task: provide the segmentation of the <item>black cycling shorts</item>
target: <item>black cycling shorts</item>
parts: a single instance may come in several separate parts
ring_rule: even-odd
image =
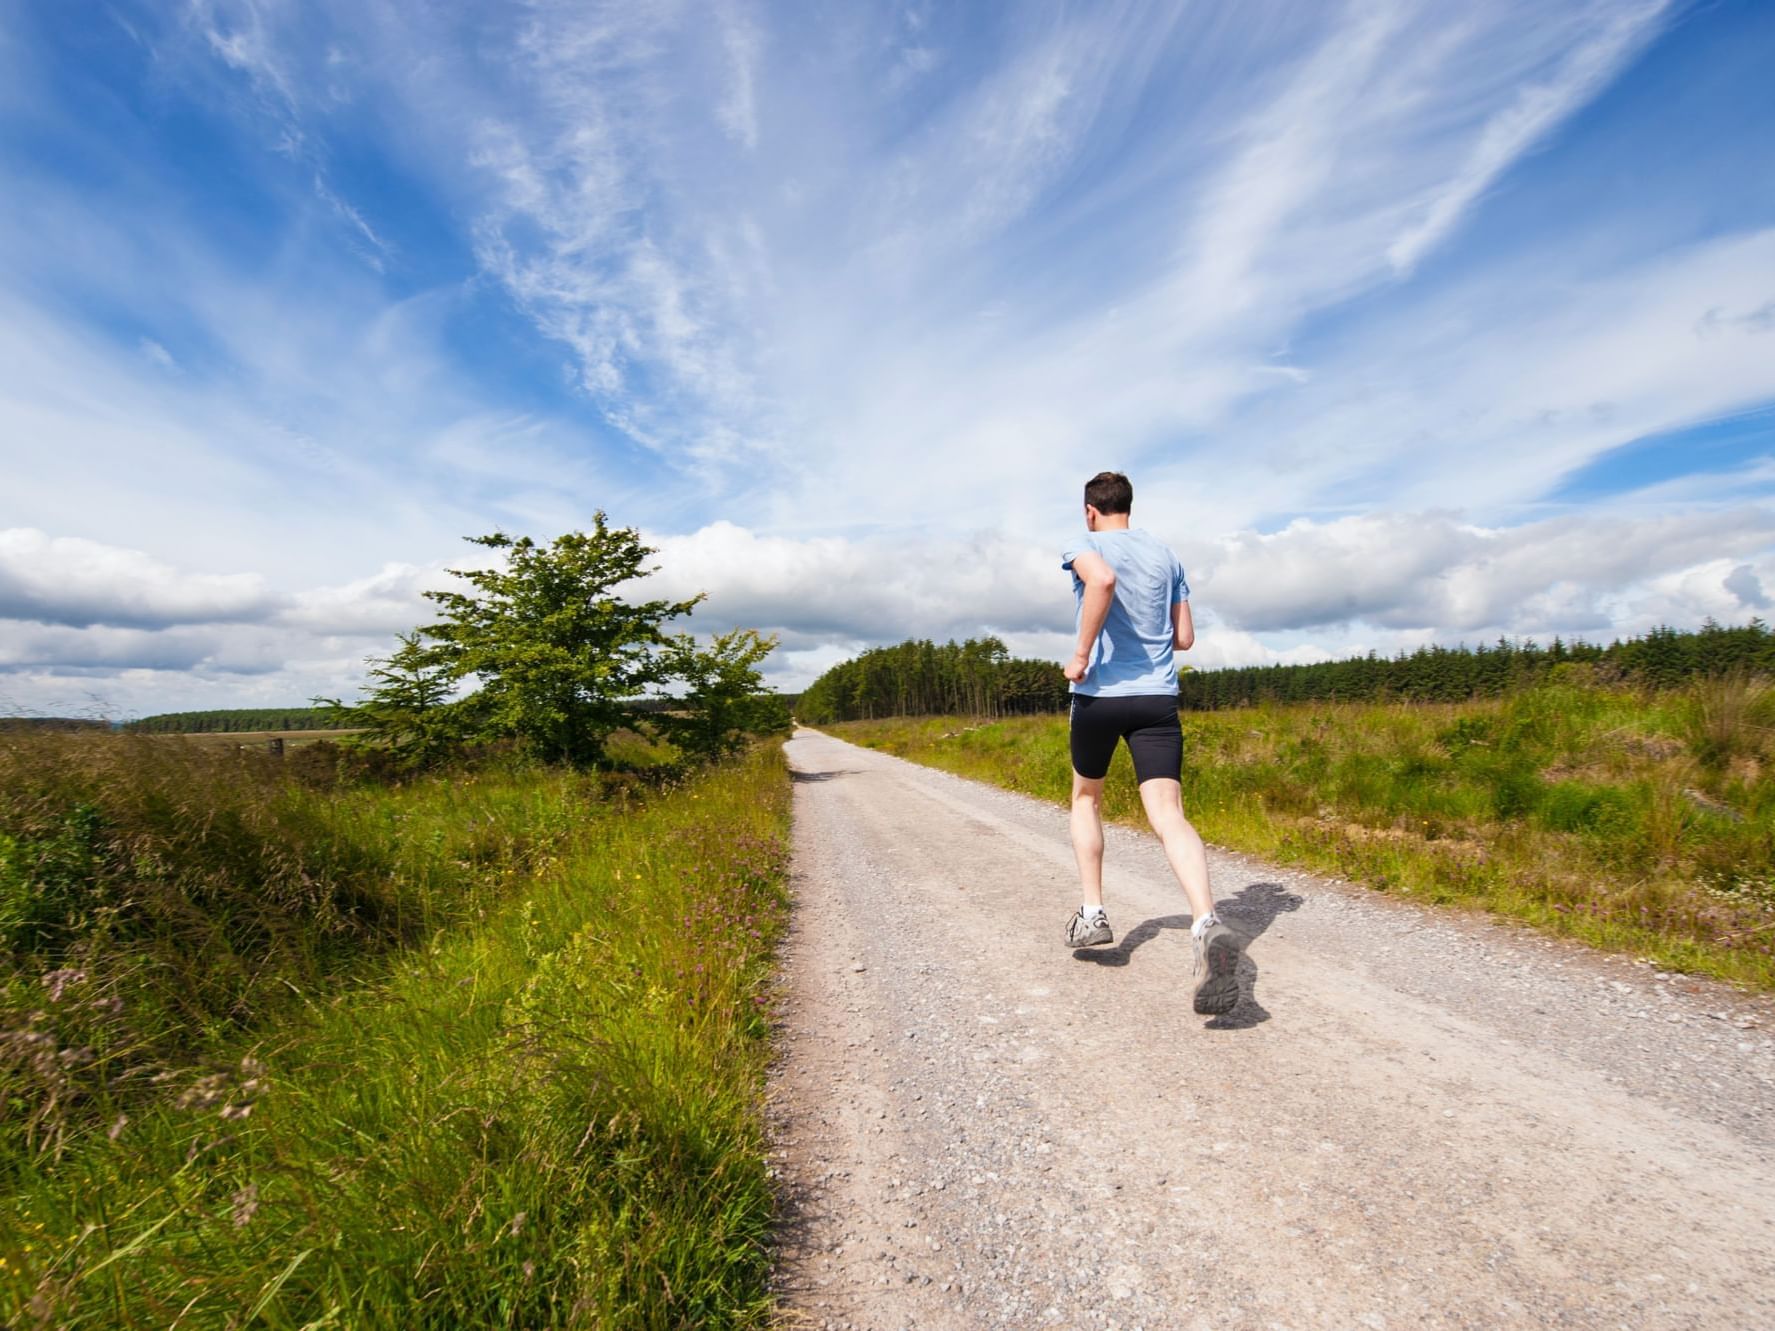
[[[1070,746],[1073,769],[1087,779],[1101,779],[1107,774],[1118,740],[1127,740],[1138,783],[1157,778],[1181,780],[1182,740],[1176,696],[1171,694],[1131,696],[1096,696],[1073,694],[1070,721]]]

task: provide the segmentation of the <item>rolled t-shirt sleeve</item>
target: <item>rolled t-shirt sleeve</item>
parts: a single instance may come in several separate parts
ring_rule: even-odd
[[[1170,600],[1173,605],[1188,601],[1190,596],[1190,591],[1183,566],[1173,557],[1173,585]]]
[[[1075,538],[1062,551],[1061,568],[1072,572],[1075,559],[1082,553],[1101,553],[1097,544],[1088,533]]]

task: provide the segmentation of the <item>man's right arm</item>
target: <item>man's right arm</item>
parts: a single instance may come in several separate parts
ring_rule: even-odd
[[[1112,604],[1116,582],[1114,571],[1101,556],[1093,552],[1080,552],[1072,561],[1073,571],[1084,585],[1075,652],[1064,668],[1065,678],[1074,683],[1082,683],[1088,671],[1090,655],[1105,624]]]
[[[1192,647],[1195,640],[1195,633],[1189,601],[1185,600],[1174,603],[1171,608],[1173,628],[1173,646],[1175,651],[1187,651]]]

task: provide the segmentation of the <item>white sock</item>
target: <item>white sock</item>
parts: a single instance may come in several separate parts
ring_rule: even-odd
[[[1102,904],[1084,903],[1081,907],[1081,915],[1088,919],[1095,915],[1101,915],[1105,913]]]
[[[1204,932],[1209,926],[1217,921],[1217,915],[1212,911],[1193,922],[1191,927],[1192,935],[1197,938],[1201,937]]]

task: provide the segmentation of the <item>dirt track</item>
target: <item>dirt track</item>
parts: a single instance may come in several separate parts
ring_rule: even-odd
[[[787,1210],[777,1284],[801,1325],[865,1328],[1090,1328],[1771,1327],[1775,1324],[1775,1021],[1769,1003],[1478,920],[1426,911],[1224,853],[1210,857],[1222,913],[1248,941],[1239,1008],[1213,1021],[1189,1011],[1187,907],[1150,838],[1111,828],[1105,882],[1116,947],[1073,955],[1058,940],[1076,894],[1063,813],[1054,808],[801,731],[787,748],[796,771],[796,914],[786,957],[783,1056],[772,1086],[777,1166]]]

